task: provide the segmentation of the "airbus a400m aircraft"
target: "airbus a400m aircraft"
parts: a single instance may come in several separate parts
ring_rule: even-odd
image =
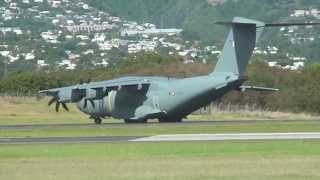
[[[221,97],[228,92],[232,90],[239,90],[276,91],[278,89],[249,86],[242,85],[246,81],[245,74],[246,67],[258,40],[264,28],[278,26],[309,25],[315,25],[320,23],[271,24],[269,24],[249,19],[236,17],[230,22],[216,22],[219,24],[227,26],[231,28],[230,32],[224,46],[222,54],[217,63],[213,72],[205,76],[178,79],[163,77],[125,77],[107,81],[95,82],[41,91],[39,92],[54,97],[50,100],[49,105],[56,103],[56,111],[58,112],[61,105],[68,112],[67,103],[76,103],[79,110],[89,115],[94,120],[96,124],[101,124],[103,118],[108,117],[113,117],[117,119],[123,119],[127,123],[143,123],[150,119],[159,119],[159,122],[181,122],[183,118],[198,109]]]

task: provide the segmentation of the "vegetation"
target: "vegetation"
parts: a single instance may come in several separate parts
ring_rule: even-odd
[[[0,153],[0,179],[22,179],[26,180],[39,179],[82,180],[88,179],[93,180],[98,179],[145,180],[150,179],[191,180],[206,179],[204,180],[219,179],[245,180],[252,179],[262,179],[291,180],[306,179],[315,180],[319,179],[319,141],[271,141],[263,142],[255,141],[253,142],[222,142],[210,143],[206,142],[190,143],[122,143],[100,144],[46,145],[33,145],[1,146]]]

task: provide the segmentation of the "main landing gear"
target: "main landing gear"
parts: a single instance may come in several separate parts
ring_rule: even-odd
[[[165,118],[167,119],[159,119],[159,123],[181,123],[183,121],[182,118],[167,118],[169,119]]]
[[[126,119],[123,121],[127,124],[143,124],[147,123],[147,119],[136,120]]]

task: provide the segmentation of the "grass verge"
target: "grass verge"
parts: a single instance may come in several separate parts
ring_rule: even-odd
[[[93,125],[74,127],[53,127],[49,126],[45,127],[29,128],[23,128],[11,129],[5,128],[0,130],[0,137],[50,137],[73,136],[143,136],[167,134],[179,134],[202,133],[248,133],[271,132],[320,132],[320,122],[315,121],[295,122],[288,122],[261,122],[246,124],[248,123],[227,124],[215,123],[205,124],[189,123],[181,124],[161,124],[125,125],[109,125],[109,124],[98,126]]]
[[[161,179],[178,180],[219,179],[223,180],[228,179],[244,180],[251,179],[285,179],[320,179],[320,174],[319,170],[320,166],[320,145],[319,141],[267,141],[263,142],[255,141],[249,142],[211,142],[177,143],[133,143],[93,144],[53,145],[24,145],[0,146],[0,179],[21,179],[25,180],[42,179],[79,180],[119,179],[128,180]]]

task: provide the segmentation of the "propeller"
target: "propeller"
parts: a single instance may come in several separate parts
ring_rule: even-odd
[[[93,108],[95,108],[95,104],[93,100],[91,99],[85,99],[84,104],[84,108],[87,108],[88,102],[88,100],[91,104]]]
[[[69,108],[67,107],[66,103],[63,103],[59,102],[57,97],[53,97],[48,103],[48,106],[50,106],[54,103],[56,103],[55,109],[57,113],[58,111],[59,113],[60,105],[61,104],[63,108],[64,109],[69,112]]]

